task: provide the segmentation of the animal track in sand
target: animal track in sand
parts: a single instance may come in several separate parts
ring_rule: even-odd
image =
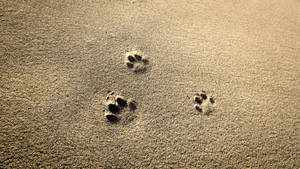
[[[120,122],[123,124],[128,124],[128,123],[133,121],[136,117],[134,113],[137,107],[136,104],[136,102],[131,99],[125,99],[125,97],[120,95],[116,95],[114,92],[110,91],[109,91],[106,97],[106,102],[107,110],[103,112],[105,112],[105,117],[109,122],[114,123]]]
[[[146,56],[142,54],[138,51],[132,51],[130,52],[126,52],[125,59],[125,63],[127,67],[127,68],[132,70],[136,73],[140,73],[145,72],[149,63],[149,61]]]
[[[215,102],[214,98],[210,95],[207,94],[206,91],[202,91],[200,92],[195,94],[194,99],[195,106],[194,104],[194,106],[196,110],[200,112],[205,114],[206,115],[210,115],[214,110]]]

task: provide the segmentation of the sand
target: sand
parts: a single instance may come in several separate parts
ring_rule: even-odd
[[[163,0],[102,0],[78,1],[64,0],[60,1],[42,0],[15,1],[1,0],[0,6],[0,168],[181,168],[300,168],[300,139],[299,135],[300,111],[300,57],[300,0],[247,1],[230,0],[226,1],[204,0],[187,1]],[[125,106],[116,115],[119,121],[111,122],[104,115],[109,112],[106,98],[109,91],[126,101],[135,103],[136,110]],[[140,61],[134,61],[135,67],[128,68],[126,58],[129,52],[136,52],[148,59],[147,65]],[[202,98],[195,102],[195,96],[203,91],[214,100],[213,104]],[[202,112],[194,108],[198,104]]]

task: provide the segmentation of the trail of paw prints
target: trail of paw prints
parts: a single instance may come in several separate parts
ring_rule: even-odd
[[[127,124],[133,121],[136,117],[134,113],[135,110],[137,109],[136,102],[131,99],[125,99],[125,97],[120,95],[116,95],[115,93],[110,91],[107,95],[106,98],[106,100],[107,110],[103,111],[106,113],[104,115],[108,122],[115,123],[120,122],[123,124]]]
[[[147,69],[147,65],[149,64],[149,60],[146,57],[146,56],[137,51],[130,51],[132,52],[127,52],[125,56],[125,63],[127,67],[127,68],[132,70],[136,73],[142,73],[146,71]]]
[[[194,106],[197,111],[205,114],[206,115],[210,115],[214,110],[215,105],[215,101],[213,97],[212,96],[207,94],[206,91],[202,91],[200,92],[195,94],[194,99],[195,106],[194,104]]]

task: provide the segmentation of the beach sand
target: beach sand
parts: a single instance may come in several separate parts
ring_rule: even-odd
[[[179,168],[300,168],[300,162],[300,77],[300,0],[247,1],[229,0],[216,1],[212,0],[179,1],[171,0],[102,0],[78,1],[64,0],[60,1],[42,0],[15,1],[1,0],[0,6],[0,168]],[[128,103],[114,113],[109,112],[108,104],[116,104],[116,98],[123,98]],[[127,57],[136,53],[149,61],[145,63],[137,58],[131,63]],[[198,96],[198,101],[193,100],[204,91],[207,99]],[[135,104],[136,109],[130,109],[129,103]],[[109,113],[110,120],[117,118],[113,123],[107,119]]]

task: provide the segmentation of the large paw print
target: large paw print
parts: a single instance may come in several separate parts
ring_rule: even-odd
[[[107,112],[106,110],[105,112],[105,116],[108,121],[112,123],[116,123],[117,122],[122,121],[123,124],[127,124],[127,123],[132,121],[135,117],[133,113],[136,108],[136,102],[131,99],[126,100],[123,96],[119,95],[115,95],[115,93],[113,92],[109,92],[106,97]],[[128,110],[130,111],[125,111]]]
[[[205,91],[200,91],[202,92],[196,93],[196,95],[194,97],[194,101],[195,105],[194,106],[196,110],[200,112],[206,114],[204,115],[208,115],[214,110],[215,102],[214,98],[206,93]]]
[[[137,73],[140,72],[145,72],[148,64],[149,64],[149,60],[143,55],[140,52],[136,51],[130,51],[132,52],[127,52],[125,58],[125,63],[128,68],[133,70],[133,71]]]

